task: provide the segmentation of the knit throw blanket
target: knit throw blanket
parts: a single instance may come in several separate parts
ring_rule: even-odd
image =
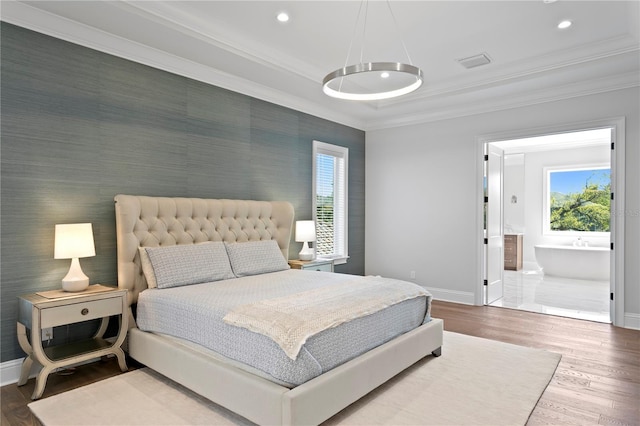
[[[360,317],[366,316],[403,301],[426,295],[429,302],[431,296],[425,289],[413,283],[385,278],[368,276],[355,280],[311,290],[283,297],[265,300],[236,307],[223,318],[226,323],[245,328],[251,331],[265,335],[277,343],[291,359],[295,359],[307,339],[320,332]]]

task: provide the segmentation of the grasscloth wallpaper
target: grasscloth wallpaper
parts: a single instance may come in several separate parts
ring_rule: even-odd
[[[59,223],[92,222],[97,256],[80,260],[92,283],[117,283],[113,195],[120,193],[147,195],[270,200],[288,200],[295,206],[296,218],[311,219],[312,143],[315,139],[349,148],[349,262],[336,268],[338,272],[364,274],[364,189],[365,163],[364,132],[266,102],[85,48],[2,22],[1,39],[1,362],[24,357],[15,335],[18,295],[58,287],[69,266],[69,260],[53,260],[54,224]],[[55,333],[64,336],[88,332],[79,328]],[[301,244],[293,242],[290,255],[294,258]]]

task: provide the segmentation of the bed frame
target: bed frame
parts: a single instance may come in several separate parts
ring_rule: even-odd
[[[164,336],[141,331],[136,326],[131,311],[127,350],[134,359],[222,406],[258,424],[271,425],[296,425],[319,424],[427,355],[440,355],[443,332],[443,320],[435,319],[291,390],[228,364],[213,357],[205,351],[178,344]],[[115,199],[118,267],[118,287],[129,290],[129,305],[135,305],[139,292],[147,288],[138,253],[138,247],[198,243],[208,241],[240,242],[258,240],[276,240],[286,259],[288,254],[294,215],[292,204],[285,202],[156,197],[117,195]]]

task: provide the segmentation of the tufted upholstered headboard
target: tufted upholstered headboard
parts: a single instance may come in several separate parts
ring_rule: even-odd
[[[277,201],[270,202],[264,201],[136,196],[119,194],[115,196],[118,275],[118,288],[129,289],[129,303],[135,303],[139,294],[147,285],[141,266],[138,248],[185,244],[192,244],[210,241],[243,242],[261,240],[276,240],[286,260],[287,259],[294,216],[293,206],[289,202]]]

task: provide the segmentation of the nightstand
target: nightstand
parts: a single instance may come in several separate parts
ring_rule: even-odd
[[[116,355],[121,371],[127,371],[124,352],[121,347],[128,329],[127,300],[127,290],[100,285],[91,285],[86,291],[75,293],[68,293],[61,290],[45,291],[19,297],[19,305],[17,333],[20,346],[27,355],[22,364],[18,386],[23,385],[27,382],[33,361],[43,366],[36,378],[36,385],[31,399],[37,399],[42,396],[49,374],[55,369],[109,355]],[[92,338],[58,345],[43,347],[41,336],[42,329],[86,321],[96,319],[102,319],[99,329]],[[113,315],[120,315],[120,327],[114,343],[112,343],[102,338],[107,328],[109,317]],[[30,330],[29,339],[26,330]]]
[[[319,259],[309,261],[295,260],[289,260],[288,262],[291,268],[294,269],[317,271],[333,272],[334,265],[333,264],[333,260]]]

